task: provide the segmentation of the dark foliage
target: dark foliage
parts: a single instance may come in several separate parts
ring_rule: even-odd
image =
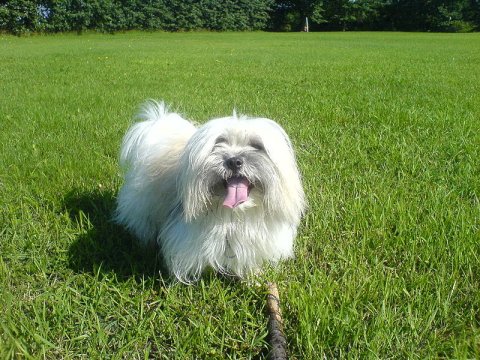
[[[305,17],[309,18],[310,30],[388,30],[411,31],[434,31],[463,32],[480,30],[480,0],[378,0],[287,0],[275,2],[271,14],[270,29],[284,31],[301,31],[305,24]]]
[[[203,29],[217,31],[248,31],[252,30],[303,31],[308,16],[311,30],[380,30],[464,32],[480,30],[480,0],[309,0],[153,0],[0,0],[0,31],[16,34],[32,32],[57,32],[90,30],[104,32],[115,32],[135,29],[144,30],[184,31]]]
[[[136,29],[145,30],[185,31],[201,29],[213,30],[247,31],[265,29],[268,22],[273,1],[269,0],[158,0],[12,0],[0,0],[0,31],[18,34],[29,32],[57,32],[93,30],[103,32],[112,32]]]

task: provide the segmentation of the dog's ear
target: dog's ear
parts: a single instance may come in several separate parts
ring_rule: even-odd
[[[182,204],[185,221],[190,222],[202,214],[210,204],[210,191],[209,174],[208,158],[215,145],[215,142],[222,132],[217,120],[213,120],[199,127],[190,139],[185,148],[180,161],[180,169],[177,181],[177,188]]]
[[[298,224],[306,206],[305,197],[301,180],[301,176],[297,166],[295,155],[292,144],[287,134],[281,126],[272,120],[268,119],[259,119],[258,123],[260,128],[258,132],[261,136],[267,153],[278,172],[279,193],[269,195],[273,197],[283,196],[282,205],[279,209],[288,218],[291,223]]]

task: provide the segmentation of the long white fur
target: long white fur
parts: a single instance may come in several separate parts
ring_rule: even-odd
[[[119,193],[116,220],[134,233],[145,244],[158,243],[168,268],[177,279],[186,283],[197,280],[206,267],[211,267],[218,271],[244,277],[260,268],[265,261],[276,262],[281,259],[293,256],[293,242],[300,219],[305,207],[304,194],[292,147],[287,135],[278,124],[268,119],[237,116],[211,120],[198,128],[175,113],[170,113],[163,103],[149,102],[139,116],[142,121],[133,125],[126,134],[121,149],[120,162],[125,171],[125,182]],[[223,207],[223,196],[212,193],[211,186],[215,179],[229,176],[224,164],[225,157],[248,153],[255,161],[242,167],[243,173],[254,185],[246,202],[232,209]],[[253,137],[262,141],[265,151],[260,154],[248,144]],[[220,135],[228,137],[228,144],[215,144]]]

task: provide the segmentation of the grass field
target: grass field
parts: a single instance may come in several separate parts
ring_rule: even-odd
[[[113,35],[68,35],[23,37],[0,36],[0,358],[169,359],[236,359],[263,358],[267,354],[265,296],[260,288],[207,273],[196,286],[181,285],[161,276],[154,256],[138,250],[132,237],[109,221],[121,181],[116,158],[120,142],[139,104],[150,98],[166,100],[174,109],[200,122],[212,117],[231,114],[233,106],[240,112],[274,118],[286,129],[295,145],[309,204],[296,244],[296,258],[264,274],[279,284],[290,356],[297,359],[346,358],[480,358],[480,34],[328,33],[273,34],[269,33],[129,33]]]

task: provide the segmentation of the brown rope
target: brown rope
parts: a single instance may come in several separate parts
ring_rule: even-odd
[[[269,359],[274,360],[280,360],[287,359],[287,342],[283,330],[283,324],[281,315],[279,293],[276,284],[268,282],[267,285],[267,302],[268,322],[268,326],[270,350],[268,356]]]

